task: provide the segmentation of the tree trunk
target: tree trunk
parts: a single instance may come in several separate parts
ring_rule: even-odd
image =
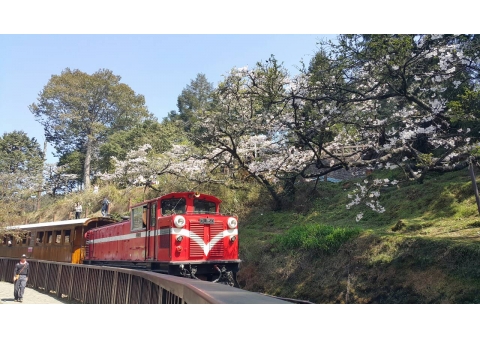
[[[474,171],[474,165],[471,159],[469,161],[469,169],[473,187],[477,205],[477,208],[480,215],[480,198],[477,185],[475,172]]]
[[[47,149],[47,142],[45,139],[44,143],[43,154],[43,160],[45,164],[46,161],[46,157],[47,159],[46,155]]]
[[[274,201],[274,210],[277,211],[282,210],[282,203],[281,199],[273,187],[263,176],[259,175],[255,175],[254,177],[263,185],[264,185],[270,194]]]
[[[84,178],[83,176],[84,189],[87,190],[91,187],[90,176],[91,157],[92,151],[92,136],[88,135],[87,137],[86,146],[86,152],[84,166]]]
[[[296,191],[295,184],[297,178],[295,175],[294,177],[286,179],[285,180],[283,188],[284,190],[283,195],[285,203],[289,205],[289,206],[293,203],[295,196]],[[282,208],[284,208],[284,206],[282,203]]]

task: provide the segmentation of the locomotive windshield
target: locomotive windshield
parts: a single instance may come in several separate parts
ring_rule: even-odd
[[[186,211],[186,202],[184,198],[175,198],[173,199],[168,199],[162,200],[161,207],[162,211],[162,215],[179,214],[184,214]]]
[[[194,212],[197,213],[215,213],[216,211],[216,204],[213,202],[208,201],[199,199],[194,199]]]

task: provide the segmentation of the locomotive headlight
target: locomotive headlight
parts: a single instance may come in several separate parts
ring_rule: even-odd
[[[237,227],[237,220],[235,218],[231,217],[230,217],[227,222],[227,223],[229,227],[229,228],[233,229]]]
[[[231,242],[234,242],[236,240],[236,236],[232,236],[230,239]]]
[[[177,228],[181,228],[185,226],[186,222],[185,218],[183,216],[179,215],[174,218],[174,223]]]
[[[183,240],[183,236],[179,235],[181,236],[179,236],[175,239],[179,242],[181,242]]]

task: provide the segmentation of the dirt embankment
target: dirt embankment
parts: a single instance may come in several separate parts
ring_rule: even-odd
[[[480,267],[477,262],[480,257],[480,246],[455,241],[412,237],[365,235],[343,245],[335,254],[329,255],[297,252],[289,254],[272,253],[268,247],[263,248],[257,261],[244,263],[238,276],[240,285],[243,289],[279,296],[306,300],[317,303],[480,303]]]

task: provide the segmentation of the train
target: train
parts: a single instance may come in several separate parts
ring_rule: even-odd
[[[28,258],[90,265],[111,266],[144,270],[220,283],[238,287],[236,276],[241,262],[239,258],[238,217],[220,213],[221,200],[214,196],[196,192],[174,192],[130,206],[130,215],[118,222],[109,217],[97,217],[12,226],[7,228],[19,229],[25,233],[25,237],[11,244],[8,236],[4,237],[0,246],[0,257],[18,257],[25,253]]]

